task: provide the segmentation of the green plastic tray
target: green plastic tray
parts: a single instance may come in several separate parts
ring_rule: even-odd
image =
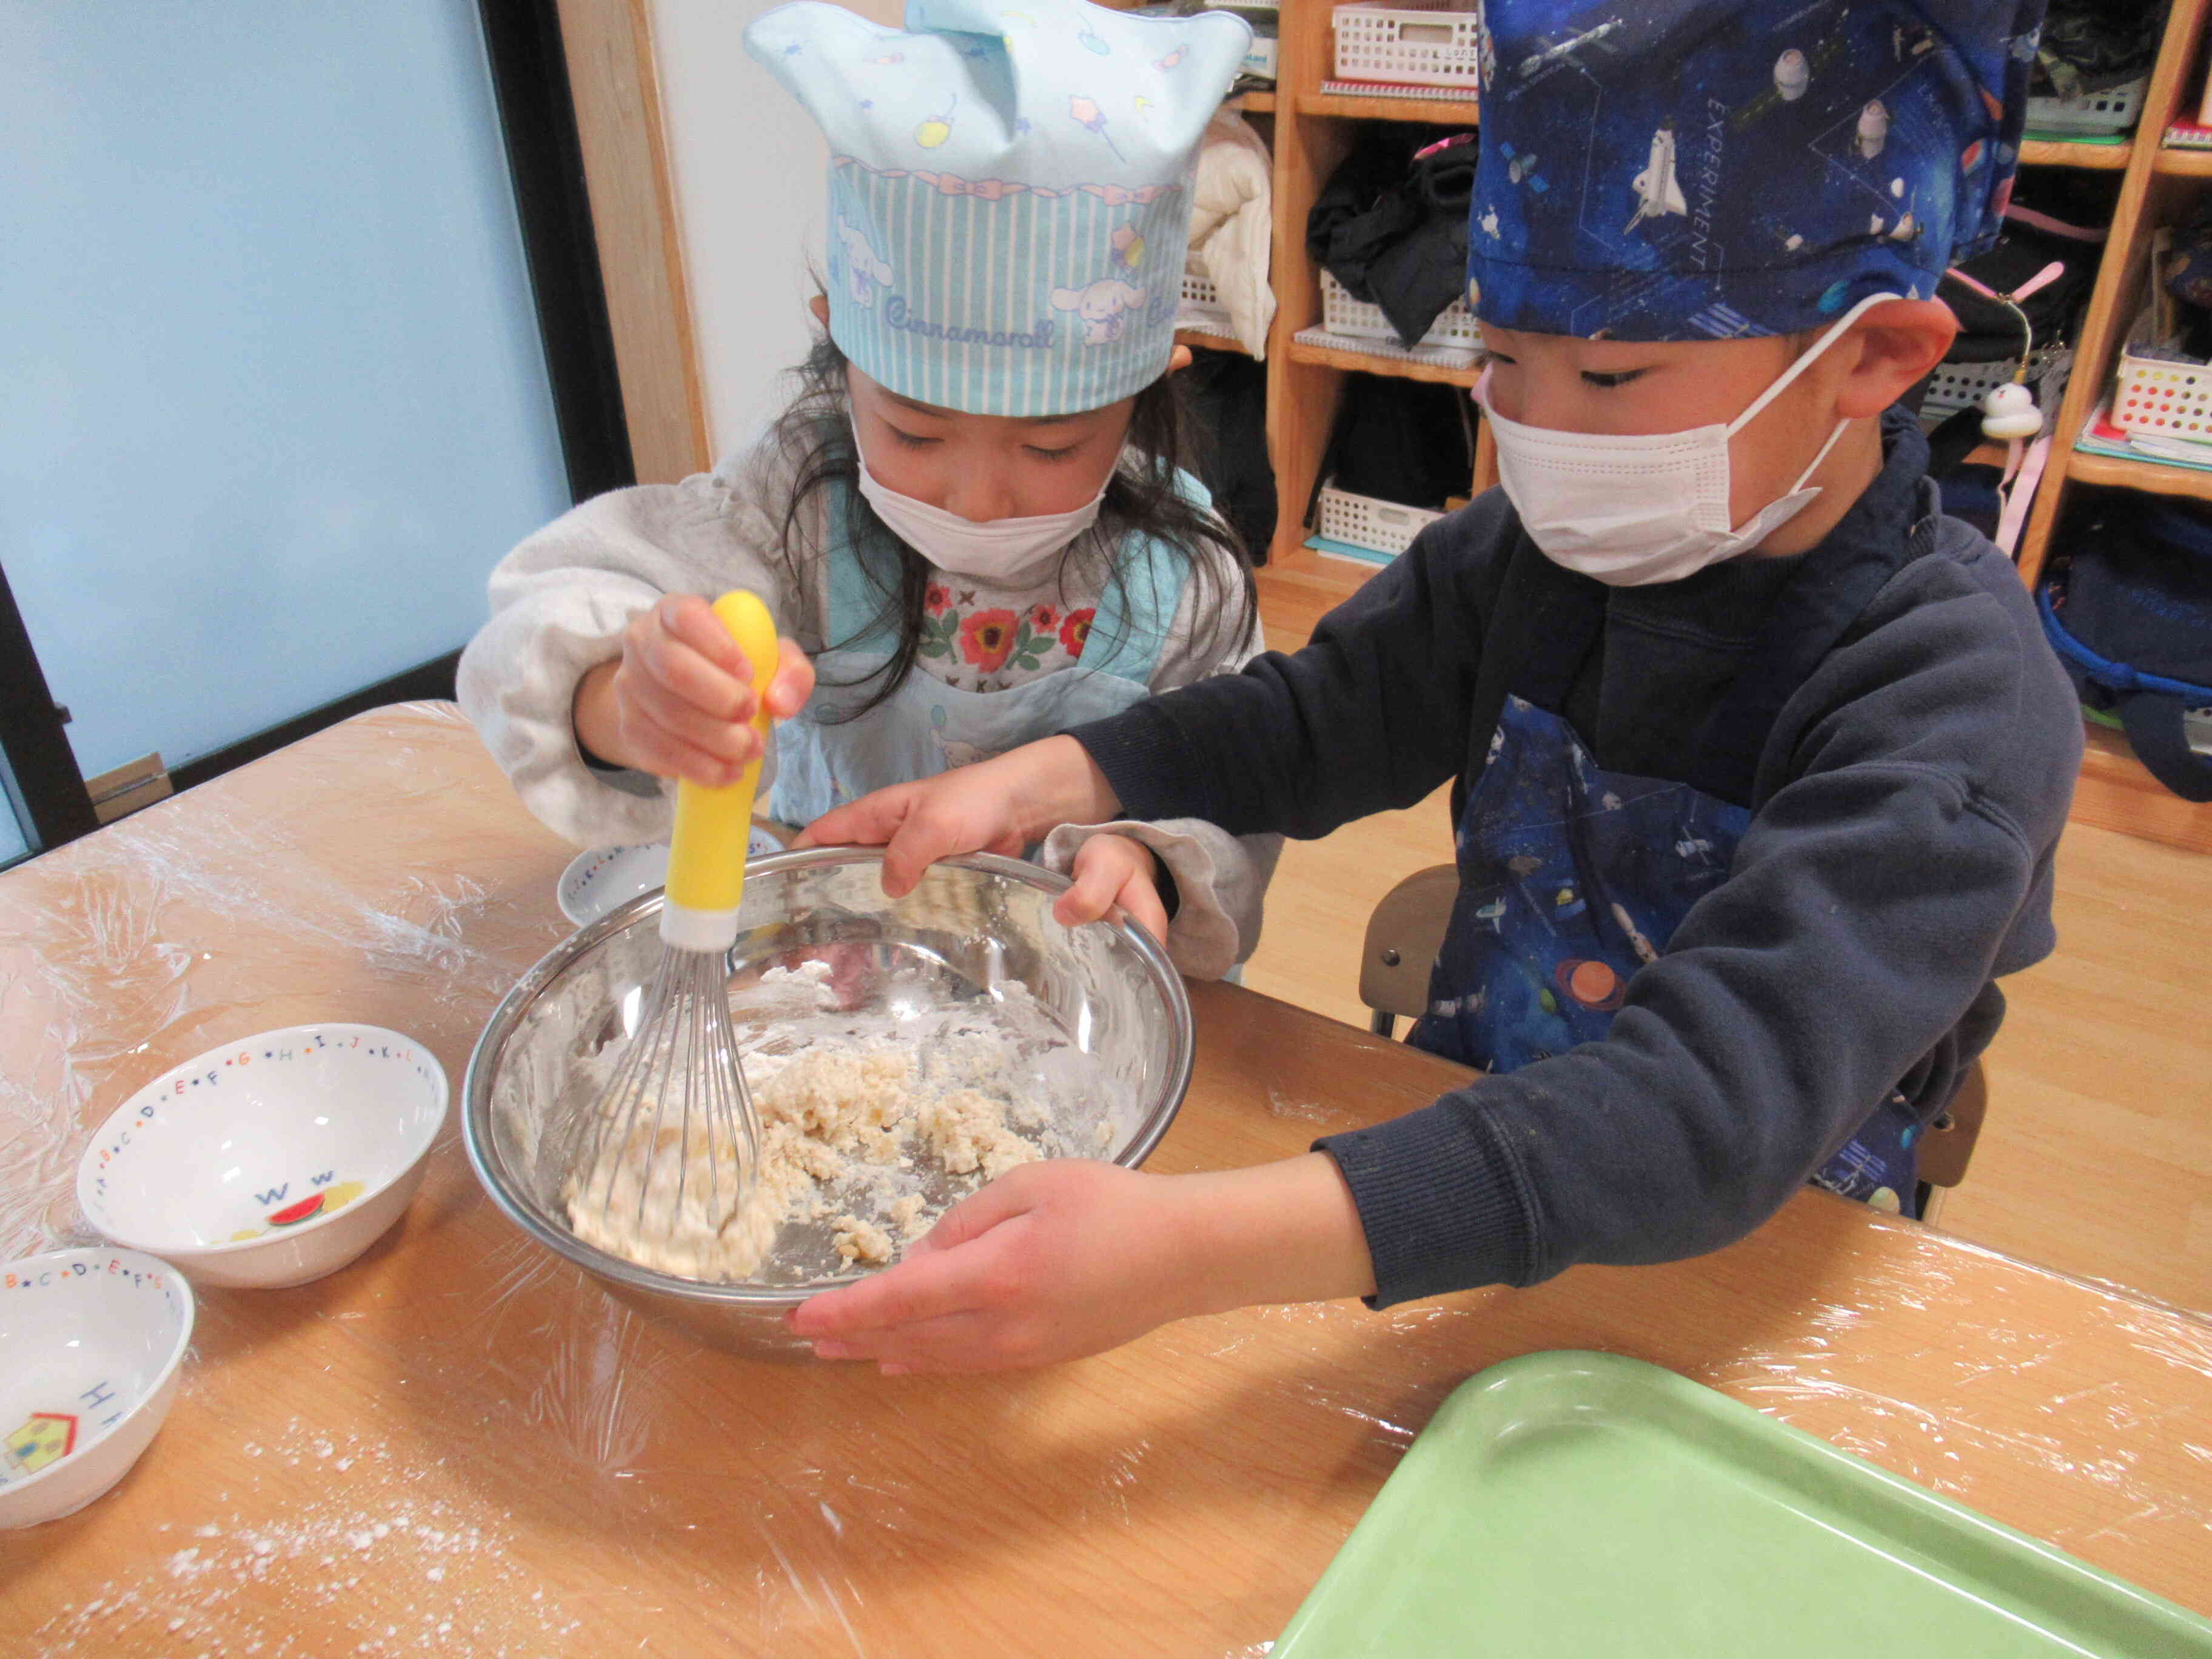
[[[1530,1355],[1495,1366],[1458,1388],[1416,1441],[1273,1649],[1274,1659],[1423,1655],[1694,1659],[1861,1659],[1899,1650],[1956,1659],[2087,1654],[2107,1659],[2212,1659],[2212,1623],[1673,1373],[1616,1355],[1565,1352]]]

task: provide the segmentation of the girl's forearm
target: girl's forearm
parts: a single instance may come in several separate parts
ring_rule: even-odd
[[[572,706],[572,726],[580,748],[589,757],[612,765],[627,766],[633,763],[623,752],[612,686],[619,659],[599,664],[586,672],[580,681]]]

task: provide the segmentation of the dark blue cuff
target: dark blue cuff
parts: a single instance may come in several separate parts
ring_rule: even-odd
[[[1115,790],[1123,817],[1150,822],[1185,817],[1218,822],[1218,812],[1213,782],[1195,763],[1195,755],[1157,700],[1138,705],[1123,714],[1072,728],[1068,733],[1085,748]]]
[[[1467,1091],[1446,1097],[1431,1106],[1371,1127],[1322,1138],[1312,1146],[1334,1158],[1353,1195],[1370,1252],[1378,1291],[1368,1302],[1373,1308],[1498,1283],[1525,1285],[1536,1277],[1533,1195],[1516,1159]]]

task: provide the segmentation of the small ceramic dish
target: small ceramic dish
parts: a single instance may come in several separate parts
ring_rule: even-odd
[[[171,1406],[195,1319],[191,1287],[173,1267],[134,1250],[102,1248],[55,1252],[0,1263],[0,1528],[21,1528],[71,1514],[99,1498],[122,1479],[149,1444]]]
[[[556,899],[564,915],[578,927],[591,924],[629,900],[665,887],[670,848],[665,842],[598,848],[579,854],[566,868],[557,885]],[[752,826],[748,857],[761,858],[783,851],[793,832],[757,819]]]
[[[79,1164],[77,1197],[88,1222],[112,1240],[173,1262],[200,1285],[283,1287],[317,1279],[355,1259],[401,1215],[421,1182],[425,1158],[446,1117],[450,1089],[442,1067],[417,1041],[369,1024],[331,1024],[281,1028],[208,1051],[143,1087],[106,1120]]]

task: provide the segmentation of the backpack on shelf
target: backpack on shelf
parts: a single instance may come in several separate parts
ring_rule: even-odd
[[[2118,87],[2148,75],[2154,66],[2167,11],[2166,0],[2051,0],[2039,33],[2038,54],[2031,75],[2031,94],[2073,100]]]
[[[1307,217],[1308,252],[1357,300],[1379,307],[1403,345],[1420,343],[1438,317],[1465,294],[1469,213],[1479,146],[1471,135],[1450,134],[1438,139],[1436,129],[1404,124],[1372,124],[1319,193]]]
[[[2027,382],[2048,422],[2054,422],[2073,356],[2073,343],[2104,250],[2118,187],[2110,178],[2037,178],[2017,191],[1996,245],[1943,278],[1937,291],[1960,320],[1960,334],[1913,405],[1929,433],[1931,476],[1945,480],[1982,442],[1981,398],[1990,387],[2010,378],[2023,349],[2022,317],[2033,331],[2033,347],[2027,362]],[[2017,312],[1995,295],[2007,295],[2019,306]]]
[[[1350,375],[1309,501],[1305,522],[1311,526],[1321,487],[1329,483],[1357,495],[1434,512],[1443,511],[1450,500],[1468,495],[1472,486],[1474,445],[1471,404],[1466,392],[1449,386],[1356,374]]]
[[[1947,277],[1938,292],[1960,319],[1960,331],[1947,356],[1954,363],[2018,360],[2022,347],[2020,321],[2011,310],[1981,290],[2014,296],[2033,327],[2038,349],[2070,343],[2097,275],[2119,188],[2108,174],[2046,179],[2039,176],[2017,187],[1994,245],[1959,268],[1979,287]]]
[[[2162,785],[2190,802],[2212,802],[2212,756],[2192,750],[2188,730],[2190,711],[2212,707],[2212,517],[2175,503],[2131,496],[2113,496],[2079,521],[2064,565],[2042,584],[2036,597],[2045,630],[2087,709],[2118,716],[2138,758]]]

